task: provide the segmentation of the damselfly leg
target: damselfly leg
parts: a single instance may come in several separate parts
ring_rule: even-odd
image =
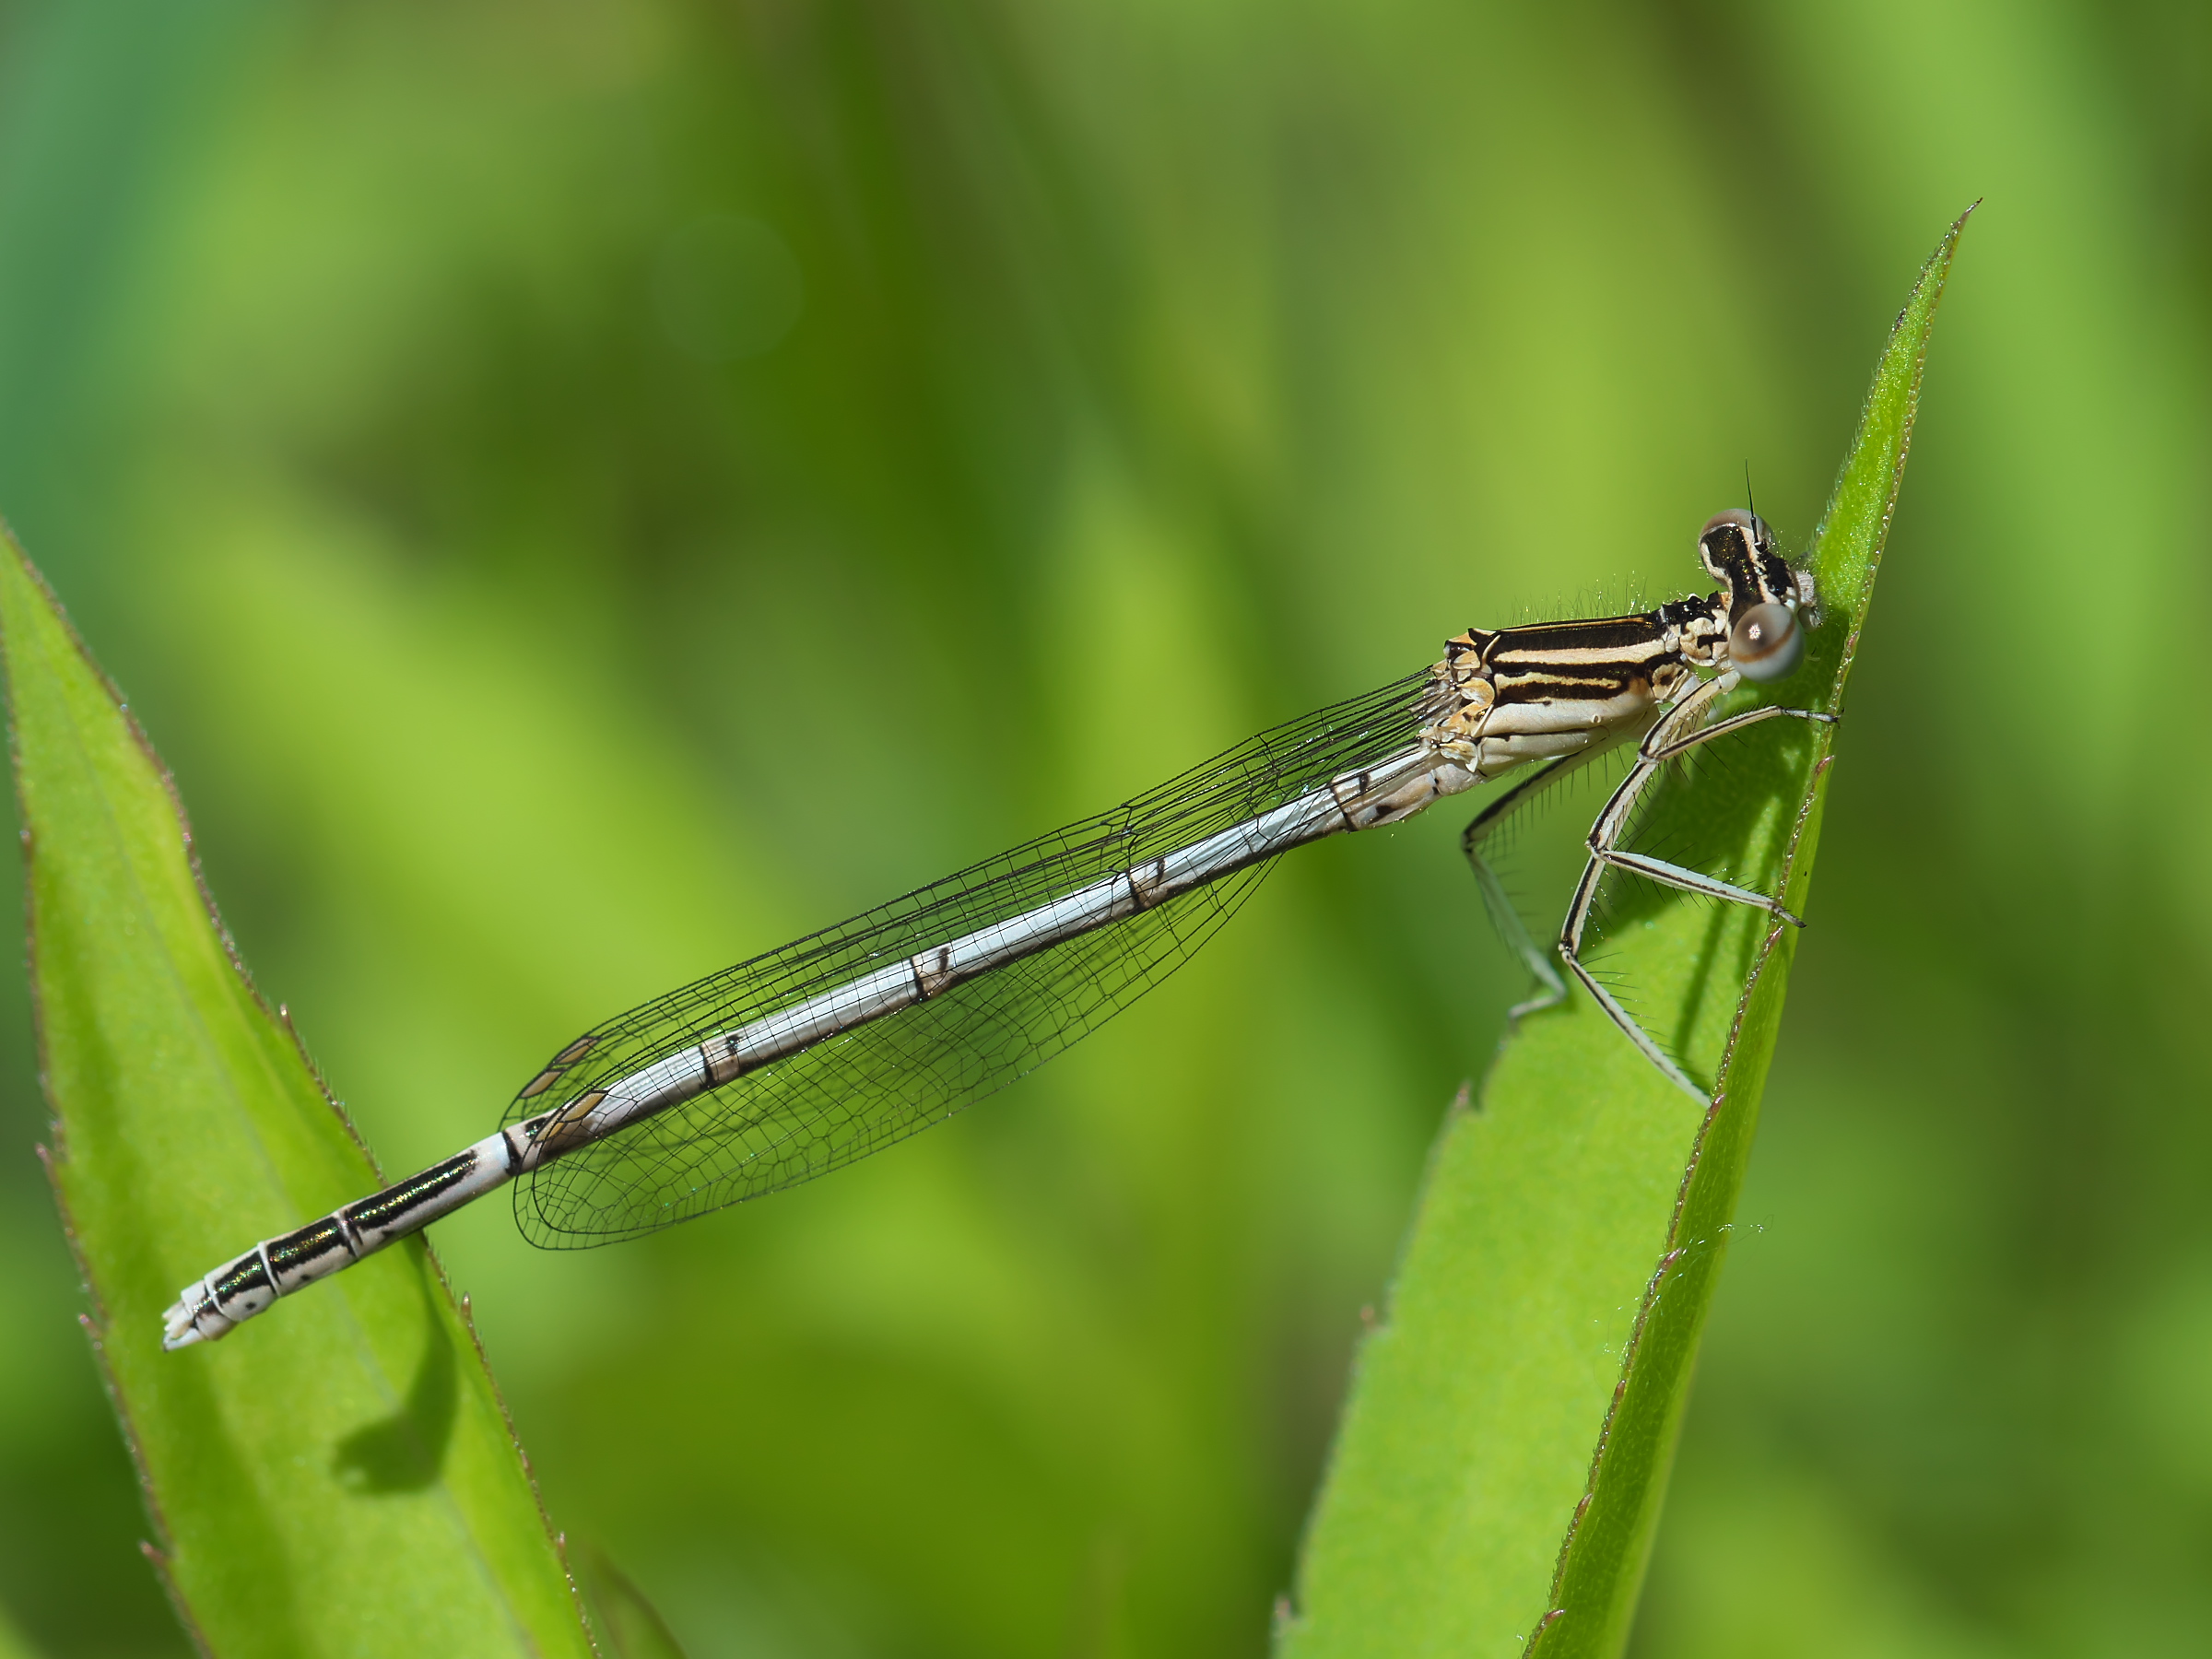
[[[1738,685],[1739,677],[1733,670],[1700,684],[1661,715],[1640,743],[1636,759],[1593,824],[1585,841],[1588,854],[1556,947],[1561,959],[1613,1022],[1664,1075],[1702,1103],[1711,1100],[1711,1091],[1692,1079],[1677,1060],[1652,1037],[1584,962],[1584,947],[1602,878],[1608,870],[1621,870],[1669,888],[1766,912],[1786,924],[1802,927],[1804,922],[1785,908],[1780,896],[1759,892],[1676,863],[1627,850],[1620,844],[1652,788],[1668,765],[1715,741],[1777,717],[1832,724],[1838,715],[1771,704],[1713,721],[1712,708]],[[1559,1001],[1555,994],[1537,1006]]]
[[[1487,853],[1493,836],[1518,813],[1606,751],[1594,749],[1547,761],[1505,789],[1469,823],[1462,836],[1462,848],[1472,870],[1491,924],[1512,954],[1528,970],[1536,983],[1534,994],[1509,1008],[1506,1017],[1509,1029],[1528,1015],[1558,1006],[1566,999],[1567,986],[1553,959],[1555,951],[1538,946]]]

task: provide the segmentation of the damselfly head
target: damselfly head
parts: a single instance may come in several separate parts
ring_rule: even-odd
[[[1761,682],[1781,679],[1792,672],[1802,659],[1805,630],[1796,614],[1810,584],[1776,552],[1771,530],[1765,522],[1747,511],[1732,509],[1709,519],[1700,536],[1700,558],[1707,571],[1726,588],[1730,665],[1747,678]]]

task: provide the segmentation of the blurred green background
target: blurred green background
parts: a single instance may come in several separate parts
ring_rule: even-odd
[[[226,920],[391,1171],[480,1135],[544,1053],[595,1018],[1145,786],[1263,725],[1419,666],[1465,625],[1691,583],[1694,531],[1752,477],[1786,538],[1809,535],[1890,316],[1949,218],[1984,193],[1936,333],[1921,430],[1852,704],[1780,1061],[1634,1648],[1641,1656],[2197,1653],[2212,1626],[2212,1187],[2203,1002],[2212,906],[2199,625],[2206,608],[2212,28],[2190,5],[1559,6],[417,0],[18,0],[0,8],[0,502],[176,771]],[[1361,1306],[1380,1297],[1430,1134],[1516,991],[1441,817],[1300,856],[1179,982],[1009,1095],[836,1180],[617,1251],[537,1255],[493,1204],[435,1231],[477,1316],[557,1526],[621,1564],[700,1658],[1259,1653],[1324,1453]],[[51,1655],[185,1653],[147,1568],[133,1477],[74,1316],[81,1300],[30,1147],[45,1135],[26,997],[9,965],[0,1154],[0,1607]]]

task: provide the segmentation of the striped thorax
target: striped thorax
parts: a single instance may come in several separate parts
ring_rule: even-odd
[[[1693,683],[1727,672],[1756,680],[1778,678],[1794,667],[1803,649],[1796,612],[1812,599],[1812,582],[1775,553],[1767,525],[1746,512],[1729,512],[1711,519],[1700,537],[1700,561],[1723,587],[1712,594],[1670,601],[1648,612],[1614,618],[1535,624],[1492,631],[1474,628],[1448,641],[1443,658],[1435,667],[1437,717],[1422,734],[1437,749],[1488,782],[1529,762],[1606,747],[1641,736]]]

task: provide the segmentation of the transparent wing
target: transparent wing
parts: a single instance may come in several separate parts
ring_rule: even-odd
[[[1132,1003],[1190,957],[1249,894],[1267,867],[1261,864],[1188,891],[1116,924],[1068,940],[745,1076],[547,1164],[515,1183],[515,1215],[525,1236],[545,1248],[582,1247],[629,1238],[823,1174],[944,1118],[1039,1065]],[[558,1053],[509,1108],[510,1124],[586,1093],[664,1056],[771,1015],[934,946],[1009,919],[1279,806],[1347,772],[1376,767],[1416,743],[1431,682],[1426,671],[1265,732],[1145,794],[818,933],[695,982],[594,1029]]]
[[[1498,793],[1486,800],[1464,844],[1473,857],[1478,887],[1496,936],[1510,955],[1532,972],[1531,1001],[1522,1008],[1546,1006],[1563,990],[1557,950],[1563,913],[1587,855],[1586,838],[1593,819],[1633,762],[1633,746],[1626,744],[1535,763],[1501,780]]]

